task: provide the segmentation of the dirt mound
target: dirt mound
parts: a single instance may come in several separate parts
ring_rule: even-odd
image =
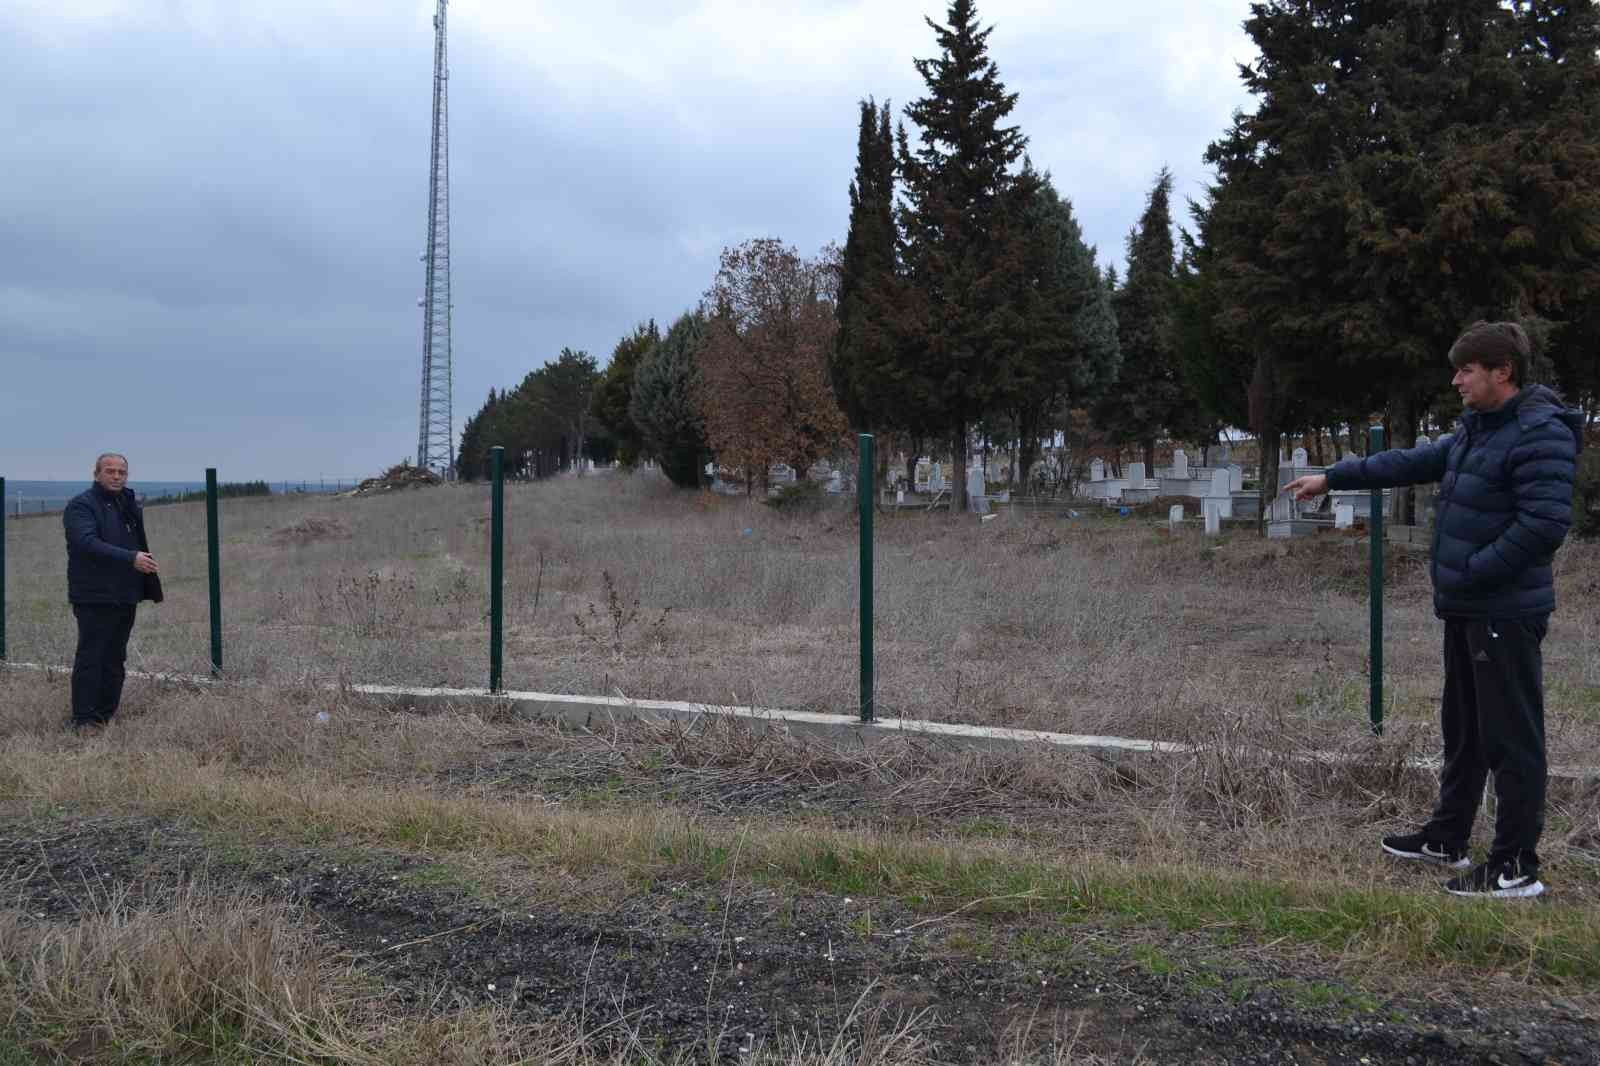
[[[349,526],[340,519],[317,515],[307,515],[296,522],[276,530],[268,536],[269,542],[277,546],[303,545],[322,541],[350,539],[353,534]]]
[[[358,496],[379,494],[391,491],[437,485],[442,484],[443,479],[426,468],[416,467],[405,462],[390,468],[378,477],[362,480],[350,494]]]

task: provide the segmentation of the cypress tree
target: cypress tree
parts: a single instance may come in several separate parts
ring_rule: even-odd
[[[1020,348],[1006,405],[1017,441],[1019,474],[1025,481],[1039,451],[1039,441],[1065,419],[1067,408],[1087,402],[1116,379],[1121,359],[1116,318],[1092,248],[1086,245],[1069,201],[1059,195],[1048,175],[1033,177],[1035,192],[1025,218],[1025,271],[1021,305],[1026,340]]]
[[[1017,94],[1007,92],[986,47],[992,28],[980,29],[973,0],[951,0],[945,26],[927,19],[942,51],[938,57],[914,60],[927,92],[904,111],[919,132],[914,151],[902,126],[898,139],[904,198],[900,214],[908,297],[898,310],[903,327],[898,363],[917,422],[949,433],[954,463],[952,510],[966,507],[965,467],[968,429],[1008,394],[1023,330],[1019,302],[1023,264],[1021,217],[1033,191],[1011,170],[1021,159],[1027,141],[1017,127],[1005,124],[1016,104]]]
[[[705,316],[697,311],[682,315],[655,346],[641,359],[635,375],[629,413],[640,432],[646,453],[654,457],[670,480],[681,488],[700,485],[701,469],[710,456],[701,411],[698,354],[706,340],[708,328]]]
[[[1153,471],[1155,439],[1188,416],[1176,358],[1176,262],[1170,207],[1172,176],[1164,167],[1156,178],[1139,221],[1127,238],[1127,276],[1113,300],[1122,364],[1116,383],[1096,407],[1095,420],[1115,443],[1135,442],[1141,447],[1147,472]]]
[[[853,429],[863,432],[891,428],[896,421],[895,372],[896,349],[892,309],[895,303],[897,231],[894,216],[895,157],[889,104],[880,108],[870,99],[861,102],[856,173],[849,189],[850,223],[840,263],[837,300],[838,333],[828,360],[828,370],[835,397]]]
[[[616,459],[626,468],[634,467],[640,459],[643,442],[639,429],[629,416],[629,404],[638,363],[650,349],[660,342],[661,336],[655,321],[650,319],[619,340],[595,390],[592,410],[595,417],[615,439]]]

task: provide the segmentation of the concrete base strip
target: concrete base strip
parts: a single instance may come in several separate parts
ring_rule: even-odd
[[[515,709],[521,716],[594,730],[614,721],[640,719],[694,722],[703,718],[721,718],[866,744],[897,738],[941,740],[964,747],[999,749],[1035,746],[1118,754],[1182,755],[1203,752],[1206,746],[1187,743],[890,718],[865,724],[852,716],[800,711],[674,701],[516,691],[493,693],[484,688],[442,688],[357,684],[347,689],[397,707],[446,707],[488,702]],[[207,676],[130,672],[128,676],[163,682],[205,685],[228,683]],[[1600,779],[1600,767],[1550,767],[1550,777],[1580,781]],[[1357,761],[1358,754],[1310,751],[1290,756],[1296,760],[1329,764]],[[1412,756],[1405,761],[1409,768],[1438,772],[1439,758]],[[26,663],[0,663],[14,669],[67,672],[65,667]]]

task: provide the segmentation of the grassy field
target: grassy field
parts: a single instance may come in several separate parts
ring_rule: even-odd
[[[1140,521],[885,516],[878,527],[881,706],[896,715],[1201,742],[1195,755],[1116,759],[1036,751],[976,752],[917,741],[851,750],[725,724],[621,726],[603,736],[526,722],[487,706],[400,713],[321,685],[341,680],[481,685],[485,671],[486,491],[465,485],[392,498],[231,500],[223,511],[229,676],[267,685],[196,687],[178,680],[132,680],[119,721],[95,738],[63,733],[67,688],[62,675],[0,670],[0,1025],[0,1064],[42,1061],[1013,1063],[1593,1061],[1600,1019],[1600,784],[1554,782],[1544,848],[1551,893],[1530,905],[1479,905],[1439,893],[1440,874],[1381,858],[1374,837],[1425,812],[1434,786],[1405,760],[1433,750],[1439,638],[1419,557],[1395,555],[1390,600],[1391,729],[1379,740],[1365,730],[1365,547],[1340,537],[1281,546],[1233,532],[1216,544]],[[847,510],[792,517],[749,502],[678,494],[644,475],[511,488],[508,685],[854,712],[854,526]],[[1574,544],[1560,557],[1561,608],[1545,649],[1554,761],[1600,764],[1595,547]],[[141,614],[132,665],[176,674],[206,669],[203,510],[181,504],[149,516],[170,600]],[[7,523],[12,658],[65,663],[72,648],[57,522]],[[1353,756],[1332,766],[1295,757],[1312,745]]]

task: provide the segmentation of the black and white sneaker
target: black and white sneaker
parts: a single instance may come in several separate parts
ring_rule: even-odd
[[[1382,848],[1387,854],[1406,859],[1428,862],[1454,869],[1467,869],[1471,864],[1466,849],[1445,845],[1429,839],[1423,832],[1386,836],[1382,838]]]
[[[1520,867],[1515,862],[1485,862],[1470,873],[1447,881],[1444,886],[1446,891],[1456,896],[1505,899],[1537,897],[1544,892],[1545,887],[1539,879],[1537,871]]]

